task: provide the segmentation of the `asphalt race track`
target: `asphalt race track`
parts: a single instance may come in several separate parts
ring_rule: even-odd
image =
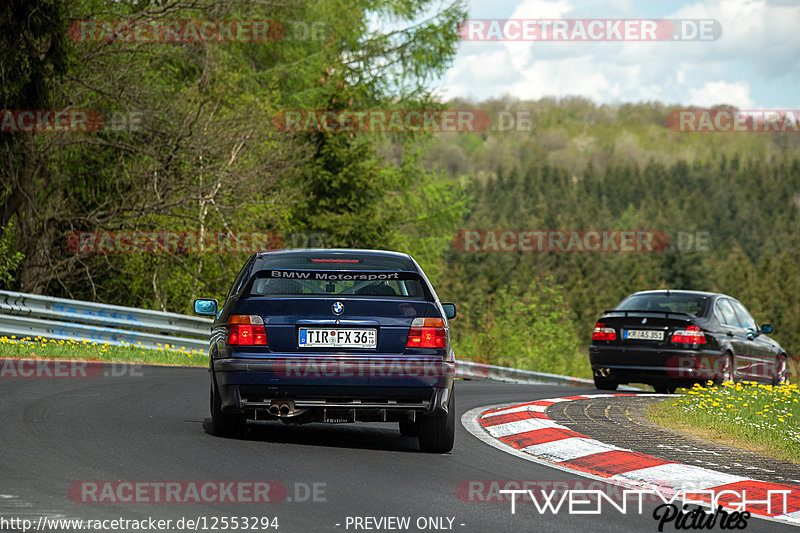
[[[514,515],[509,502],[474,502],[465,488],[470,480],[588,481],[583,477],[521,459],[481,442],[457,423],[456,446],[451,454],[437,455],[419,453],[415,437],[402,437],[395,424],[361,424],[288,426],[274,422],[251,428],[246,440],[220,439],[208,434],[208,376],[205,368],[133,367],[125,375],[90,378],[0,379],[0,450],[0,517],[26,517],[36,521],[40,516],[91,519],[166,519],[245,516],[277,518],[280,532],[329,531],[389,531],[394,522],[378,523],[364,518],[409,517],[409,531],[517,532],[526,531],[657,531],[658,521],[651,516],[658,503],[645,503],[641,515],[635,505],[624,514],[609,506],[599,515],[571,515],[563,508],[556,514],[541,514],[529,503],[519,502]],[[287,494],[276,503],[82,503],[79,488],[93,482],[196,482],[271,481],[284,485]],[[472,408],[584,393],[592,389],[475,382],[456,383],[458,417]],[[789,526],[750,518],[746,531],[790,531]],[[675,531],[674,525],[667,525],[664,531]]]

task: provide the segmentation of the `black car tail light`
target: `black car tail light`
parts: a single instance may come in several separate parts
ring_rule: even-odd
[[[446,348],[447,337],[444,320],[440,318],[426,318],[418,317],[413,320],[409,332],[407,344],[407,348]]]
[[[673,332],[671,339],[672,343],[683,344],[706,344],[706,338],[703,332],[699,327],[693,325],[681,330],[677,330]]]
[[[251,346],[266,346],[268,345],[265,327],[263,323],[263,319],[257,315],[231,315],[228,320],[228,345]]]
[[[592,336],[592,340],[598,340],[611,341],[616,340],[616,330],[611,327],[605,327],[604,323],[600,322],[597,322]]]

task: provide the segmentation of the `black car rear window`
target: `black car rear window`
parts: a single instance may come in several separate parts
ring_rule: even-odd
[[[632,295],[624,300],[615,308],[616,310],[670,312],[677,313],[689,313],[697,316],[701,316],[705,314],[707,304],[709,299],[708,296],[682,293],[675,293],[673,292],[668,295],[663,293]]]

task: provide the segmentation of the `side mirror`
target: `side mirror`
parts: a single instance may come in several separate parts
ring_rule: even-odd
[[[455,318],[457,313],[456,304],[452,303],[441,303],[447,319],[451,319]]]
[[[760,328],[761,333],[768,334],[772,333],[774,329],[772,325],[770,324],[762,324],[761,329]]]
[[[215,317],[218,309],[218,304],[217,300],[213,299],[205,299],[201,298],[194,301],[194,312],[199,315],[210,316]]]

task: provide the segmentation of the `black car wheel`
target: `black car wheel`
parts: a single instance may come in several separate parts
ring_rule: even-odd
[[[419,433],[418,438],[420,449],[425,452],[440,453],[445,453],[451,451],[454,444],[455,422],[455,403],[454,399],[455,393],[453,388],[448,401],[448,411],[446,415],[422,415],[419,420]]]
[[[733,355],[729,353],[722,356],[719,360],[718,367],[714,381],[716,385],[720,385],[725,382],[732,382],[734,378],[733,371]]]
[[[418,422],[409,420],[401,420],[399,423],[399,428],[401,435],[405,436],[414,437],[419,436],[419,426]]]
[[[612,391],[617,390],[619,383],[615,381],[596,377],[594,377],[594,383],[596,388],[600,390],[610,390]]]
[[[660,383],[653,385],[655,392],[661,394],[673,394],[676,389],[676,385],[672,383]]]
[[[788,375],[787,358],[785,354],[778,355],[776,366],[776,371],[775,376],[773,379],[773,385],[778,385],[785,384],[788,380]]]
[[[221,409],[221,400],[217,394],[216,396],[213,385],[210,389],[210,397],[212,424],[211,432],[214,436],[233,438],[239,438],[243,436],[246,428],[246,420],[243,415],[224,413]]]

